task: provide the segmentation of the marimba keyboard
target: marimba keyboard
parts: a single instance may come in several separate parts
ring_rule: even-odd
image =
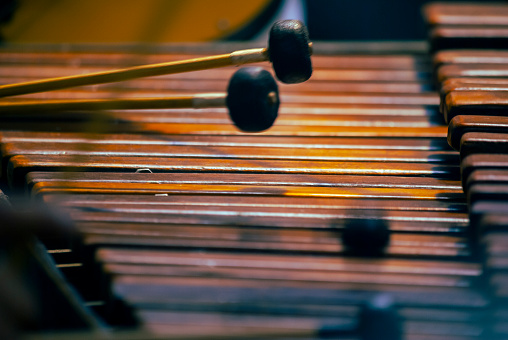
[[[59,267],[95,314],[121,331],[106,332],[106,336],[168,338],[318,338],[323,336],[370,340],[378,330],[386,330],[388,338],[465,340],[506,337],[505,283],[504,206],[507,178],[504,155],[496,155],[506,144],[503,119],[463,115],[459,105],[451,104],[458,113],[449,128],[439,109],[441,95],[431,90],[433,65],[424,48],[403,50],[403,44],[382,44],[369,50],[343,49],[341,44],[314,45],[314,75],[308,82],[297,85],[281,85],[281,113],[273,128],[259,134],[239,133],[228,119],[226,109],[115,111],[91,113],[4,114],[0,136],[2,161],[0,169],[5,191],[15,199],[20,195],[66,212],[81,237],[70,240],[45,240]],[[20,81],[182,58],[201,49],[170,53],[159,47],[139,53],[94,47],[81,52],[70,46],[64,55],[40,46],[24,51],[8,46],[0,52],[2,84]],[[156,97],[171,94],[223,90],[234,69],[229,68],[28,95],[22,99]],[[371,254],[359,245],[344,244],[341,234],[358,223],[374,223],[367,235],[377,237],[378,226],[386,226],[390,234],[389,245]],[[502,96],[504,78],[497,76],[493,83],[475,76],[449,88],[454,97],[477,89]],[[87,322],[83,334],[104,337],[100,323]],[[461,63],[443,53],[441,73]],[[456,54],[471,63],[482,59],[473,51]],[[481,56],[495,60],[497,51]],[[477,67],[487,69],[488,60]],[[17,96],[1,101],[19,101]],[[483,230],[494,230],[483,237]]]

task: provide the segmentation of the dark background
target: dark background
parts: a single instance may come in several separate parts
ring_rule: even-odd
[[[306,0],[308,20],[308,26],[311,40],[421,40],[426,39],[426,28],[422,18],[421,11],[422,6],[429,1],[421,0],[354,0],[350,1],[344,0]]]
[[[365,40],[425,40],[427,32],[421,13],[422,5],[432,1],[426,0],[305,0],[308,20],[307,25],[309,29],[311,40],[317,41],[346,40],[360,41]],[[244,28],[223,39],[225,40],[248,40],[255,36],[277,9],[283,0],[272,0],[272,4],[267,8],[265,13]],[[20,0],[0,0],[0,23],[10,21]],[[446,0],[446,2],[457,2],[457,0]],[[505,1],[488,1],[492,2],[507,2]]]

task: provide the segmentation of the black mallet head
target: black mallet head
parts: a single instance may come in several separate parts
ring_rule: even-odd
[[[361,218],[357,219],[350,219],[345,221],[344,229],[342,233],[342,241],[347,250],[354,254],[361,255],[381,255],[390,242],[390,232],[387,224],[382,218]]]
[[[312,73],[311,52],[311,44],[306,26],[301,22],[297,20],[282,20],[275,23],[270,30],[268,46],[269,54],[276,76],[281,82],[290,84],[303,82],[309,79]]]
[[[278,87],[270,72],[260,67],[248,67],[237,70],[230,80],[227,92],[226,104],[229,110],[230,117],[236,126],[241,130],[247,132],[259,132],[267,129],[271,127],[278,115],[279,101]]]

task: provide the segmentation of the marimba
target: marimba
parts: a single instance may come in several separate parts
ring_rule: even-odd
[[[128,339],[149,338],[203,339],[249,338],[440,339],[501,339],[507,336],[505,255],[506,139],[503,109],[506,78],[496,73],[506,59],[505,52],[445,51],[430,59],[425,43],[314,44],[314,74],[306,84],[280,85],[281,101],[279,118],[271,129],[258,134],[242,134],[229,122],[225,109],[77,112],[2,114],[0,134],[3,188],[15,206],[30,200],[64,213],[65,218],[41,212],[30,215],[4,208],[8,223],[4,248],[6,273],[5,306],[15,305],[8,297],[25,297],[14,313],[6,313],[34,338],[73,336]],[[166,46],[145,48],[90,46],[6,46],[0,51],[2,84],[169,60],[237,49],[229,43],[198,46]],[[30,99],[159,97],[171,94],[223,91],[234,67],[5,98],[4,102]],[[437,22],[433,47],[442,49],[447,31]],[[58,236],[70,221],[79,235]],[[430,7],[428,18],[447,11],[439,6]],[[477,116],[478,109],[496,112],[498,116]],[[23,230],[35,232],[43,243],[27,237]],[[441,94],[432,90],[436,79],[443,84]],[[467,74],[468,70],[484,70],[484,74]]]

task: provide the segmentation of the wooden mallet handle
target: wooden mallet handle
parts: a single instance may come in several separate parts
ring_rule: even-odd
[[[245,67],[235,72],[230,81],[227,93],[211,93],[159,98],[98,99],[72,100],[40,100],[0,102],[0,114],[33,113],[47,113],[57,111],[122,110],[143,109],[206,108],[217,107],[227,107],[232,121],[240,130],[248,132],[260,132],[271,127],[278,115],[279,101],[278,86],[270,73],[260,67]]]
[[[79,86],[109,83],[123,81],[152,76],[180,73],[236,65],[266,61],[270,59],[266,48],[253,49],[237,51],[227,54],[172,62],[144,65],[116,70],[45,79],[14,84],[4,85],[0,86],[0,97],[11,96],[69,88]]]
[[[220,93],[209,93],[207,94],[202,94],[183,96],[177,96],[158,98],[137,98],[115,99],[80,99],[58,100],[31,100],[15,102],[0,102],[0,113],[19,113],[23,112],[40,113],[60,111],[84,111],[107,110],[153,109],[195,108],[221,107],[225,107],[226,94]]]
[[[236,51],[229,54],[191,59],[180,61],[146,65],[122,69],[86,74],[40,80],[0,86],[0,97],[10,96],[55,90],[79,86],[99,84],[124,81],[144,77],[164,75],[237,65],[267,61],[271,61],[278,79],[286,83],[298,83],[306,80],[312,75],[312,66],[310,58],[312,47],[305,25],[297,20],[283,20],[275,23],[271,28],[268,48],[259,48]]]

